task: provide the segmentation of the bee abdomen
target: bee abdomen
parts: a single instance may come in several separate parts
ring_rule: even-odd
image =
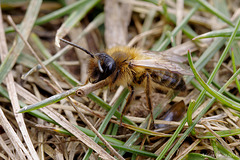
[[[185,91],[186,89],[186,85],[184,80],[182,76],[179,75],[180,78],[178,82],[174,87],[173,89],[180,91]]]
[[[170,88],[177,91],[182,91],[186,90],[186,87],[185,82],[182,76],[182,75],[168,71],[164,70],[156,70],[151,73],[152,80],[156,83],[165,87]]]

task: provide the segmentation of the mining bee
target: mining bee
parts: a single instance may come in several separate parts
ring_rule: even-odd
[[[62,41],[68,44],[78,48],[91,56],[88,66],[88,81],[91,83],[96,83],[103,80],[107,81],[110,87],[120,86],[121,85],[128,88],[130,92],[127,98],[126,104],[123,110],[122,115],[126,112],[134,94],[134,87],[141,86],[145,88],[146,98],[148,108],[151,112],[151,117],[153,121],[152,106],[150,95],[153,89],[165,91],[170,89],[176,91],[186,91],[186,85],[182,75],[192,75],[191,69],[186,69],[186,65],[182,64],[186,59],[184,57],[177,55],[169,55],[159,54],[160,52],[149,51],[145,51],[140,49],[123,46],[119,46],[108,49],[104,52],[96,53],[94,54],[81,47],[66,40],[60,39]],[[121,116],[120,123],[121,125],[122,118]]]

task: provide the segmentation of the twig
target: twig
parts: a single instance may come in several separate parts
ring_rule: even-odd
[[[81,87],[76,91],[76,95],[81,97],[87,95],[92,92],[107,85],[109,83],[105,80],[101,81],[97,83],[93,84],[90,83]]]

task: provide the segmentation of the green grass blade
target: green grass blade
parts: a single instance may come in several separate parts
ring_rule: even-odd
[[[172,37],[175,37],[178,32],[185,26],[194,13],[198,10],[199,6],[198,3],[185,17],[181,22],[172,32]],[[171,38],[167,38],[157,49],[157,51],[161,51],[165,49],[171,41]]]
[[[239,103],[240,103],[240,98],[234,95],[227,91],[224,91],[223,94],[229,98]],[[218,89],[222,88],[221,87],[218,83],[213,80],[212,82],[213,86],[217,88]],[[209,73],[204,69],[202,69],[202,71],[207,78],[209,78]]]
[[[142,134],[139,132],[134,132],[130,138],[128,139],[124,145],[124,146],[129,147],[133,145],[139,138]],[[161,106],[161,104],[158,105],[158,106],[154,108],[153,113],[153,118],[155,119],[163,110]],[[145,121],[140,124],[139,128],[147,128],[149,117],[150,119],[150,114],[145,120]],[[122,155],[126,152],[123,151],[120,151],[119,154]]]
[[[37,65],[38,63],[36,59],[37,58],[35,58],[29,54],[21,53],[18,58],[17,61],[18,64],[21,64],[27,67],[27,68],[31,68]]]
[[[125,88],[122,92],[120,96],[119,97],[116,102],[110,110],[103,121],[98,130],[99,133],[102,134],[106,128],[109,122],[113,115],[117,110],[119,106],[123,101],[127,95],[128,93],[128,89]],[[88,149],[88,150],[84,156],[83,160],[84,159],[87,159],[85,160],[89,159],[90,156],[93,150],[92,149]],[[99,139],[96,135],[94,138],[94,140],[97,144],[99,140]]]
[[[122,150],[126,152],[129,152],[134,154],[150,157],[155,158],[158,156],[156,154],[149,152],[143,151],[139,149],[134,149],[131,147],[127,147],[123,145],[117,145],[113,144],[111,145],[117,149]]]
[[[66,6],[49,14],[38,19],[37,18],[36,24],[39,25],[46,23],[54,19],[55,19],[59,18],[75,10],[84,5],[84,3],[88,2],[88,0],[83,0],[79,1],[76,1],[76,2]]]
[[[195,64],[195,66],[197,67],[197,71],[198,70],[202,69],[213,56],[223,45],[225,43],[225,39],[221,38],[220,38],[216,40],[215,40],[202,55],[199,59]],[[179,132],[180,133],[184,126],[187,121],[187,120],[186,116],[181,122],[181,123],[174,133],[172,137],[171,137],[166,145],[166,146],[163,150],[159,155],[157,159],[159,160],[164,158],[165,155],[175,140],[178,136]],[[192,131],[193,127],[190,126],[189,130],[186,131],[182,137],[182,140],[186,138],[191,131]],[[190,81],[193,77],[193,76],[186,78],[186,83],[190,82]],[[177,145],[176,147],[172,149],[172,155],[178,147]],[[204,93],[205,92],[201,92],[199,97],[203,97]],[[201,116],[209,109],[206,109],[206,111],[204,109],[202,115],[200,113],[200,117]],[[194,121],[192,126],[195,126]],[[198,104],[200,101],[199,99],[199,101]],[[212,103],[214,103],[213,101]],[[188,131],[190,132],[187,132]],[[179,144],[180,146],[180,143]]]
[[[61,38],[65,36],[67,34],[68,34],[71,29],[80,21],[81,21],[82,17],[83,19],[84,17],[96,4],[100,2],[100,0],[92,0],[90,1],[82,1],[80,2],[84,2],[76,9],[77,10],[72,13],[71,14],[67,19],[61,26],[58,30],[56,36],[56,37],[60,37]]]
[[[233,50],[234,54],[235,64],[236,66],[240,66],[240,49],[238,43],[238,41],[235,41],[233,45]]]
[[[187,118],[188,126],[191,126],[192,124],[192,117],[193,111],[195,104],[195,100],[191,100],[191,101],[188,108],[187,113]],[[195,135],[195,130],[193,130],[192,133],[192,135]]]
[[[232,154],[234,153],[228,150],[219,143],[216,139],[212,139],[211,142],[215,155],[217,159],[228,159],[235,160],[239,160],[239,157],[234,154]]]
[[[51,64],[58,73],[71,84],[75,86],[79,84],[78,80],[75,78],[67,71],[60,65],[55,61],[51,63]],[[51,58],[52,56],[49,52],[44,46],[39,38],[36,34],[31,34],[30,38],[32,39],[35,44],[39,49],[43,56],[47,59]]]
[[[151,50],[156,51],[157,51],[159,46],[163,43],[166,38],[167,34],[166,36],[166,33],[171,30],[172,27],[169,25],[165,25],[163,28],[163,33],[162,33],[160,38],[155,42],[151,49]]]
[[[93,94],[89,94],[88,97],[100,106],[107,110],[108,112],[112,107],[103,101],[103,100],[92,93]],[[123,115],[122,121],[125,123],[133,125],[137,125],[136,124],[124,116]],[[117,110],[114,114],[119,120],[121,116],[121,112],[120,114]]]
[[[193,80],[191,80],[191,83],[194,87],[195,88],[199,90],[200,92],[204,90],[200,84],[199,86],[199,83],[197,81]],[[210,98],[213,98],[212,95],[211,95],[208,93],[205,94],[205,95]]]
[[[230,9],[226,6],[228,6],[227,1],[228,0],[213,0],[213,4],[216,9],[217,7],[217,10],[221,11],[221,13],[225,15],[225,16],[229,18],[230,17],[231,17],[229,10]],[[219,19],[218,19],[218,21],[223,21]]]
[[[221,37],[230,37],[234,30],[233,28],[227,28],[229,29],[225,29],[213,31],[205,33],[194,38],[193,40],[208,38]],[[238,30],[236,34],[236,38],[238,36],[239,38],[240,34],[240,31]]]
[[[236,67],[235,60],[235,56],[233,50],[231,52],[231,56],[233,68],[233,73],[236,73]],[[240,85],[238,80],[236,77],[235,81],[237,88],[240,94]]]
[[[205,83],[196,70],[193,64],[191,56],[189,52],[188,53],[188,57],[189,63],[194,75],[195,75],[195,77],[205,90],[220,101],[222,104],[226,105],[231,108],[235,110],[240,111],[240,104],[234,101],[219,93],[213,89],[207,84]]]
[[[159,5],[159,1],[157,0],[141,0],[144,1],[149,2],[155,4],[155,5]]]
[[[215,101],[217,99],[213,98],[207,105],[199,114],[196,118],[192,125],[187,129],[183,135],[179,140],[174,146],[171,150],[168,155],[165,159],[170,159],[170,158],[176,151],[181,144],[182,142],[189,134],[200,119],[208,110]],[[228,43],[221,56],[216,67],[208,80],[207,84],[209,84],[212,82],[213,78],[215,75],[217,70],[219,69],[220,65],[223,61],[226,55],[235,36],[239,26],[240,20],[240,19],[239,19],[234,31],[231,36]],[[181,124],[177,129],[167,144],[167,146],[160,154],[157,159],[159,160],[163,158],[166,153],[173,142],[176,138],[178,133],[180,132],[179,129],[181,130],[186,122],[187,121],[185,117]],[[196,105],[194,109],[195,111],[200,104],[204,96],[206,91],[202,91],[196,101]],[[219,93],[223,92],[225,88],[228,84],[226,83],[219,91]],[[221,43],[222,43],[223,39],[220,38],[216,44]],[[201,66],[201,62],[200,61],[196,61],[198,62],[197,65],[198,67]],[[192,77],[191,77],[187,79],[187,81],[191,80]],[[207,63],[203,61],[202,61],[202,63]],[[207,57],[207,56],[208,55],[204,56]],[[235,75],[236,77],[235,73],[233,76]],[[211,49],[213,49],[212,47]],[[230,82],[229,80],[228,82]]]
[[[48,122],[55,124],[58,124],[49,117],[45,114],[37,110],[32,110],[34,111],[31,111],[28,113],[38,118],[40,118]],[[9,96],[6,90],[1,86],[0,87],[0,93],[1,95],[9,100],[10,100]],[[19,101],[20,105],[20,107],[26,106],[26,104],[22,103],[24,102]]]
[[[208,3],[207,1],[203,0],[195,0],[204,7],[211,13],[214,15],[215,15],[220,19],[225,22],[229,25],[233,27],[234,27],[234,24],[230,21],[228,17],[227,17],[218,10]]]
[[[48,59],[44,61],[43,62],[43,63],[45,66],[49,64],[54,62],[54,61],[68,52],[72,47],[73,46],[67,46],[62,49],[53,56],[49,55],[45,49],[44,49],[45,47],[39,43],[39,42],[35,36],[34,40],[37,44],[40,49],[45,56],[46,57],[48,57]],[[99,13],[94,19],[81,33],[76,39],[76,41],[78,41],[88,33],[92,30],[94,29],[103,23],[104,19],[104,15],[103,13]],[[79,82],[68,73],[60,66],[55,63],[53,64],[56,70],[57,71],[64,77],[65,77],[68,82],[75,86],[79,84]],[[30,74],[34,71],[41,68],[38,64],[37,66],[33,67],[28,73],[23,76],[23,79],[27,77],[26,76]]]
[[[102,24],[103,24],[104,20],[104,15],[105,14],[102,13],[98,14],[90,24],[82,31],[80,35],[79,34],[75,40],[76,41],[78,41],[87,34],[91,31],[96,28]],[[51,63],[68,52],[72,47],[73,46],[67,46],[65,47],[58,52],[56,54],[45,61],[43,62],[45,66],[46,65],[47,65]],[[74,41],[73,43],[75,43]]]
[[[217,159],[207,155],[196,153],[190,153],[182,160],[217,160]]]
[[[220,137],[224,137],[233,136],[240,134],[240,130],[238,127],[237,129],[233,129],[220,131],[216,131],[214,132],[220,136]],[[204,139],[209,139],[216,138],[211,132],[207,132],[202,134],[197,135],[197,138]]]
[[[221,47],[225,44],[226,40],[227,39],[222,38],[218,38],[213,42],[212,42],[211,46],[206,49],[206,51],[205,51],[194,65],[197,69],[198,71],[202,69],[210,60],[215,54],[215,52],[216,54],[218,50],[219,51]],[[194,77],[188,77],[186,81],[187,82],[188,82]]]
[[[76,1],[76,2],[59,9],[55,11],[50,13],[50,14],[44,16],[37,19],[34,24],[37,25],[41,25],[46,23],[50,21],[61,17],[74,11],[75,10],[85,2],[89,0],[79,0],[81,1]],[[15,30],[11,27],[7,27],[9,28],[6,28],[5,33],[9,33],[14,31]]]
[[[41,108],[45,107],[46,106],[57,102],[73,94],[75,94],[76,90],[80,87],[76,87],[74,88],[73,88],[69,90],[55,95],[45,99],[35,104],[29,105],[30,106],[26,106],[19,110],[18,113],[23,113],[27,112]]]

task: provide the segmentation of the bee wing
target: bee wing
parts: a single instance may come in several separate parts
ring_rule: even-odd
[[[137,60],[132,60],[130,61],[130,65],[135,66],[137,66],[151,69],[162,70],[169,70],[169,71],[185,75],[193,75],[192,71],[190,69],[187,65],[178,63],[178,62],[171,61],[164,59],[163,59],[157,58],[159,59],[155,59]]]
[[[165,51],[161,52],[153,51],[147,51],[145,50],[141,52],[143,53],[143,54],[147,56],[152,57],[154,59],[163,59],[174,62],[181,63],[187,62],[187,57],[185,57],[175,54],[168,54],[170,53]]]

